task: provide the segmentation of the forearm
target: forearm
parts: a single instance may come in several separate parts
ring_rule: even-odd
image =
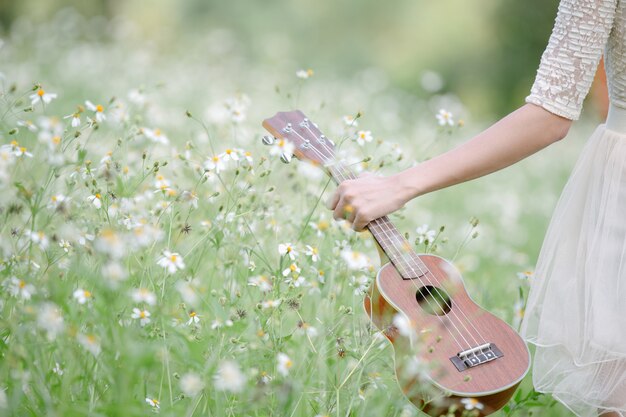
[[[567,134],[571,121],[551,113],[541,107],[530,104],[525,104],[468,141],[447,152],[397,174],[399,181],[403,184],[406,200],[443,188],[489,174],[513,164],[562,138]]]

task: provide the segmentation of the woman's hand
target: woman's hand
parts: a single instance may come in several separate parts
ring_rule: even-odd
[[[334,219],[344,219],[352,223],[352,228],[356,231],[362,231],[369,222],[399,209],[408,201],[408,194],[405,186],[398,176],[381,177],[369,172],[364,172],[357,179],[345,180],[339,184],[334,194],[328,203],[328,208],[334,211],[333,215]]]

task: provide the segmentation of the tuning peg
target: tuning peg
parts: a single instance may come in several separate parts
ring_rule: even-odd
[[[292,155],[288,153],[282,153],[280,157],[281,162],[287,164],[291,161]]]
[[[275,143],[276,139],[276,138],[272,136],[265,135],[262,139],[263,144],[268,145],[272,145]]]

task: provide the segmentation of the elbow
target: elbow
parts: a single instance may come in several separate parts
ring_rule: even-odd
[[[557,116],[558,120],[556,120],[551,130],[552,142],[557,142],[566,137],[573,122],[572,120]]]

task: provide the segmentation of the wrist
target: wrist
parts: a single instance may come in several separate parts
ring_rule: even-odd
[[[417,173],[417,165],[400,172],[392,176],[392,180],[397,186],[399,195],[402,200],[403,204],[424,193],[419,180],[420,176]]]

